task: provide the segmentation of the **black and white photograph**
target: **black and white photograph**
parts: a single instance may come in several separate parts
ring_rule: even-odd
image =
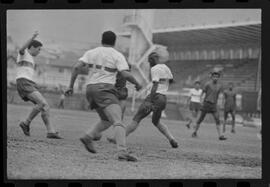
[[[6,11],[7,81],[7,121],[6,134],[7,150],[6,170],[8,180],[21,179],[144,179],[262,179],[262,175],[261,64],[261,9],[58,9],[10,9]]]

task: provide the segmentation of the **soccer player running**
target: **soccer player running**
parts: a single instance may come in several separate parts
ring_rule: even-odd
[[[130,69],[124,57],[121,53],[114,49],[114,47],[116,40],[116,36],[114,32],[110,31],[107,31],[102,34],[102,46],[89,50],[80,58],[78,63],[73,68],[69,87],[65,94],[72,95],[74,83],[79,73],[85,66],[89,67],[91,72],[87,83],[86,93],[86,97],[90,105],[91,109],[95,109],[100,118],[100,121],[80,139],[80,140],[88,151],[92,153],[97,153],[93,142],[95,138],[100,136],[102,132],[112,125],[114,126],[117,148],[117,156],[118,160],[131,161],[137,161],[136,157],[129,154],[126,147],[126,135],[125,126],[122,121],[122,109],[121,109],[115,86],[116,76],[117,72],[120,72],[122,76],[135,85],[136,90],[141,90],[141,86],[128,70]]]
[[[169,86],[169,82],[172,82],[173,76],[169,68],[164,64],[160,62],[160,55],[156,52],[154,52],[149,55],[148,60],[150,64],[151,70],[151,76],[153,84],[150,94],[146,98],[140,106],[131,123],[127,126],[126,131],[126,136],[132,133],[138,127],[141,120],[148,116],[152,111],[153,113],[152,118],[152,122],[163,135],[168,139],[170,143],[173,148],[177,148],[178,144],[166,125],[161,123],[160,120],[162,112],[166,107],[166,97],[165,92],[167,92]],[[108,142],[115,143],[115,138],[107,138]]]
[[[226,126],[228,115],[230,114],[232,118],[232,124],[231,133],[235,133],[235,121],[236,103],[236,93],[234,89],[233,82],[229,83],[229,87],[228,89],[224,91],[223,95],[224,95],[223,99],[224,109],[224,119],[223,128],[223,132],[224,134],[226,130]]]
[[[221,132],[221,126],[219,118],[219,114],[217,108],[217,104],[219,95],[222,91],[222,86],[218,81],[220,77],[220,72],[218,69],[214,68],[214,69],[211,73],[211,78],[212,80],[206,83],[203,90],[203,94],[205,94],[205,95],[202,108],[201,109],[201,113],[198,120],[197,121],[194,132],[192,133],[192,137],[197,137],[197,132],[199,129],[200,125],[204,119],[207,113],[211,113],[215,119],[217,131],[219,139],[220,140],[226,140],[227,138],[222,135]]]
[[[62,139],[51,124],[49,116],[49,106],[46,100],[43,96],[38,90],[38,86],[34,81],[34,74],[35,64],[34,59],[40,52],[42,45],[42,43],[34,39],[38,36],[38,32],[35,32],[31,38],[19,49],[19,53],[17,59],[17,74],[16,78],[17,90],[20,96],[25,102],[29,101],[35,104],[31,112],[28,116],[25,121],[20,122],[19,126],[20,126],[23,132],[26,136],[30,136],[30,125],[33,119],[41,112],[41,116],[47,130],[47,138],[56,139]]]
[[[126,86],[127,81],[125,77],[122,76],[120,72],[118,72],[116,76],[116,80],[115,87],[117,91],[117,96],[119,100],[120,106],[122,110],[122,115],[121,119],[123,120],[124,119],[124,115],[126,108],[126,100],[128,96],[128,90]],[[98,141],[102,138],[102,134],[97,135],[95,138],[93,138],[94,141]]]
[[[202,89],[199,87],[201,86],[200,81],[195,81],[195,88],[191,89],[190,91],[190,95],[188,99],[187,103],[189,103],[189,108],[191,112],[192,116],[193,117],[189,118],[188,124],[186,124],[186,126],[189,130],[191,123],[192,125],[193,119],[197,118],[200,108],[201,110]]]

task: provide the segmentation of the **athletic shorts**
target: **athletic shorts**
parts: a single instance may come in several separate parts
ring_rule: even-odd
[[[126,100],[128,96],[128,89],[125,87],[121,88],[116,88],[118,92],[118,99],[121,100]]]
[[[202,107],[201,110],[202,111],[208,113],[213,113],[217,111],[217,104],[208,102],[204,102]]]
[[[234,113],[236,109],[235,108],[234,106],[229,106],[231,107],[224,107],[224,113]]]
[[[155,123],[159,122],[161,115],[162,111],[166,108],[167,99],[165,95],[157,93],[154,96],[153,100],[151,102],[151,99],[150,95],[148,95],[139,108],[133,119],[135,121],[139,122],[148,115],[153,111],[152,122]]]
[[[25,78],[20,78],[16,80],[16,84],[18,93],[19,95],[25,102],[30,101],[29,97],[28,99],[28,94],[29,94],[35,91],[38,91],[38,87],[36,83],[32,81]]]
[[[201,108],[201,104],[197,102],[190,102],[190,103],[189,107],[190,111],[199,111]]]
[[[90,105],[91,110],[92,109],[96,109],[100,108],[102,109],[112,104],[118,104],[119,106],[119,102],[117,90],[114,85],[105,83],[100,83],[96,84],[91,84],[87,85],[86,93],[86,97]]]

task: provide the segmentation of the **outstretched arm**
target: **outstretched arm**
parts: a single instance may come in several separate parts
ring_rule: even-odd
[[[123,76],[126,80],[135,85],[137,91],[141,89],[142,87],[139,83],[129,71],[125,70],[120,72],[121,76]]]
[[[65,95],[70,95],[74,92],[73,91],[74,84],[78,75],[85,67],[86,65],[84,62],[80,61],[76,63],[72,70],[70,82],[68,89],[65,93]]]
[[[30,44],[38,35],[39,34],[38,31],[35,31],[35,32],[32,37],[28,40],[26,42],[19,50],[19,53],[22,55],[24,55],[24,52],[27,47],[28,49],[28,47]]]

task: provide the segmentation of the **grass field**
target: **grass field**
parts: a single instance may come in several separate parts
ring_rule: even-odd
[[[179,149],[172,149],[167,141],[151,123],[149,118],[142,121],[140,126],[127,140],[128,146],[130,151],[139,158],[139,162],[121,162],[115,159],[116,150],[116,146],[107,142],[105,137],[112,133],[111,129],[107,130],[100,141],[96,143],[98,154],[92,154],[86,151],[78,139],[94,124],[98,121],[98,116],[94,113],[78,111],[51,109],[51,121],[57,128],[64,139],[60,140],[52,140],[45,138],[46,134],[45,128],[39,115],[31,124],[31,137],[25,137],[18,125],[20,120],[24,119],[31,109],[29,106],[7,105],[7,174],[9,179],[151,179],[170,179],[177,178],[186,179],[209,178],[261,178],[261,141],[256,137],[257,129],[238,126],[236,128],[237,134],[231,134],[228,127],[227,141],[218,141],[217,136],[216,129],[214,124],[202,124],[197,139],[191,138],[191,130],[186,129],[184,122],[177,121],[161,120],[168,125],[179,144]],[[125,117],[125,123],[131,122],[131,117]]]

